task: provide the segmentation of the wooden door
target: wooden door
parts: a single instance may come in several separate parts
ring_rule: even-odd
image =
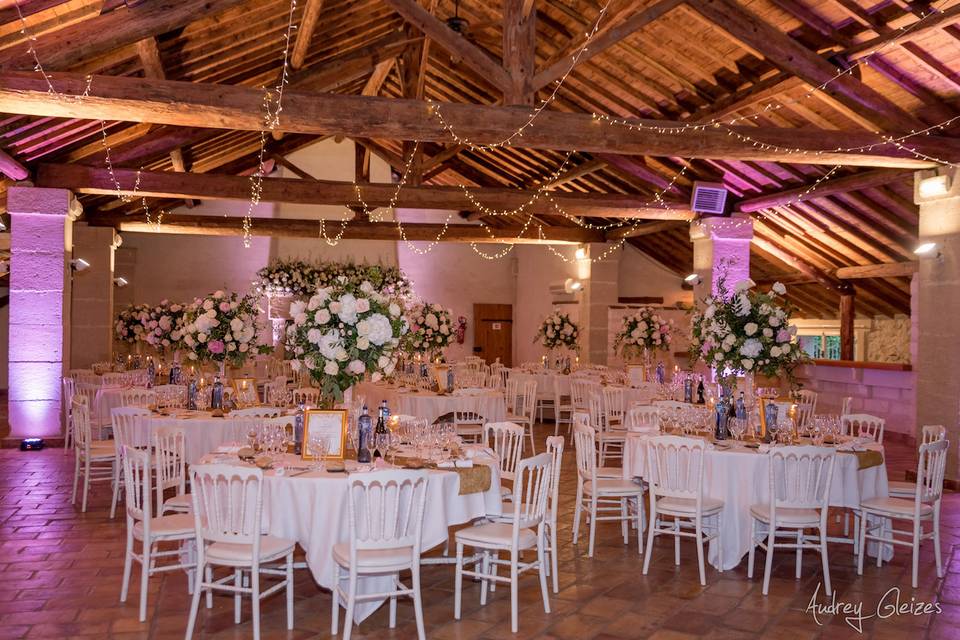
[[[512,367],[512,305],[506,304],[474,304],[474,354],[483,358],[488,363],[493,363],[498,358],[506,367]]]

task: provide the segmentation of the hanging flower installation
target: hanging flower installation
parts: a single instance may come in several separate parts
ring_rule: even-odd
[[[307,371],[319,384],[325,399],[342,400],[344,391],[362,380],[368,372],[374,382],[393,372],[401,340],[408,330],[400,299],[376,289],[370,281],[364,281],[356,285],[344,277],[339,277],[333,286],[320,288],[307,302],[295,301],[290,308],[292,320],[287,329],[286,346],[294,358],[294,369]]]
[[[300,260],[277,260],[257,272],[257,279],[254,283],[257,290],[268,295],[277,295],[310,296],[320,288],[336,286],[343,277],[350,286],[358,287],[367,281],[377,291],[384,295],[406,298],[412,295],[412,284],[402,271],[395,267],[351,263],[325,262],[313,264]]]
[[[451,344],[456,338],[452,312],[438,304],[432,304],[423,302],[416,305],[407,312],[407,319],[410,329],[404,340],[405,350],[411,353],[430,354],[431,358]]]
[[[311,294],[316,288],[316,268],[308,263],[298,260],[277,260],[257,272],[257,279],[254,283],[258,290],[268,295],[292,295],[299,296]]]
[[[791,308],[782,300],[787,288],[776,282],[768,293],[758,292],[752,279],[738,282],[730,293],[723,276],[717,282],[716,293],[703,299],[699,311],[695,312],[692,319],[691,359],[700,361],[716,369],[721,384],[733,388],[737,375],[758,373],[770,377],[786,376],[792,380],[792,370],[807,358],[793,338],[798,330],[789,323]]]
[[[576,323],[571,320],[568,314],[557,311],[552,313],[545,318],[533,342],[539,342],[546,348],[550,350],[561,348],[567,348],[575,350],[579,350],[578,343],[579,329]]]
[[[671,343],[672,321],[661,316],[653,309],[649,307],[644,307],[624,317],[622,321],[622,330],[614,336],[614,349],[621,351],[625,357],[641,353],[650,354],[655,351],[668,349]]]
[[[184,312],[182,344],[189,350],[188,357],[192,360],[228,363],[233,366],[242,366],[248,357],[256,352],[257,325],[256,320],[258,313],[254,297],[220,291],[216,291],[208,296],[196,299]]]

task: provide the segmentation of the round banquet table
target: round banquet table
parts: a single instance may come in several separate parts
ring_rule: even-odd
[[[125,388],[118,386],[116,387],[102,387],[96,392],[95,401],[95,419],[104,424],[108,425],[112,423],[111,412],[113,408],[122,407],[122,394]]]
[[[152,446],[153,434],[157,429],[164,427],[178,427],[184,429],[185,439],[185,460],[188,465],[199,462],[202,457],[229,443],[239,443],[246,442],[250,419],[242,417],[213,417],[211,412],[179,410],[176,414],[166,416],[153,413],[149,419],[142,422],[140,426],[133,435],[134,446]]]
[[[404,414],[426,419],[432,423],[440,417],[458,410],[463,411],[474,411],[490,422],[500,422],[506,419],[506,404],[503,394],[497,390],[489,389],[478,390],[474,393],[464,394],[440,394],[391,386],[383,383],[363,383],[354,387],[354,396],[361,395],[365,396],[367,405],[371,410],[385,399],[394,414]]]
[[[730,449],[707,448],[704,458],[703,487],[705,496],[723,500],[722,521],[719,539],[723,552],[723,571],[737,566],[750,549],[751,505],[769,503],[769,456],[731,441]],[[838,451],[834,467],[829,501],[830,507],[859,508],[861,500],[888,496],[886,464],[859,469],[857,455]],[[637,433],[628,434],[624,454],[623,478],[628,479],[638,477],[646,479],[648,468],[645,442],[657,432]],[[709,546],[709,561],[715,568],[718,564],[717,539],[712,539]],[[889,556],[893,553],[888,544],[883,555]]]
[[[347,473],[332,473],[325,471],[300,471],[309,464],[292,455],[283,455],[283,461],[288,467],[281,476],[273,468],[264,473],[263,524],[265,532],[297,542],[305,550],[307,564],[316,582],[326,589],[332,589],[334,564],[332,551],[335,544],[349,542],[349,528],[347,500],[349,480],[362,473],[354,461],[346,461]],[[427,493],[422,532],[422,552],[447,542],[449,535],[449,527],[466,523],[486,515],[501,515],[500,471],[495,459],[478,455],[474,461],[491,467],[491,483],[487,491],[460,495],[460,476],[454,471],[432,469],[428,471]],[[390,591],[392,576],[365,576],[358,580],[358,594],[364,594]],[[383,604],[385,600],[357,602],[354,617],[358,624]],[[240,463],[233,454],[207,456],[207,461]]]

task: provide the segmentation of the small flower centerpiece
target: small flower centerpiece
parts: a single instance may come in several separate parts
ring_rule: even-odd
[[[115,336],[120,342],[135,345],[146,340],[146,335],[149,331],[151,307],[145,304],[131,304],[119,313],[115,327]]]
[[[534,343],[538,342],[549,350],[568,348],[575,351],[579,350],[578,343],[579,329],[576,323],[570,319],[568,314],[556,311],[546,317],[534,339]]]
[[[175,350],[180,348],[183,332],[183,317],[185,309],[184,305],[164,300],[157,305],[150,307],[148,329],[145,335],[144,340],[162,354],[169,349]]]
[[[254,297],[231,292],[218,291],[196,300],[184,312],[182,342],[188,351],[188,358],[202,362],[212,361],[220,363],[222,374],[225,363],[238,367],[243,365],[248,357],[256,352],[258,329],[256,321],[258,313]]]
[[[454,329],[452,312],[438,304],[422,302],[410,308],[407,314],[407,319],[410,329],[404,340],[404,350],[409,353],[416,354],[424,354],[431,359],[435,358],[448,346],[453,342],[456,336]]]
[[[344,391],[360,381],[369,373],[374,382],[394,371],[401,340],[407,332],[407,324],[399,299],[376,290],[368,280],[355,285],[345,277],[341,277],[331,286],[320,288],[306,301],[295,301],[291,306],[292,321],[287,328],[286,347],[295,359],[293,365],[296,370],[305,370],[319,384],[325,400],[342,400]]]
[[[620,351],[626,359],[642,355],[646,361],[655,351],[667,350],[671,343],[672,322],[660,315],[653,309],[649,307],[645,307],[623,317],[621,331],[614,336],[614,349]]]
[[[731,293],[727,287],[725,277],[718,280],[715,294],[704,299],[692,319],[691,359],[701,361],[716,370],[719,381],[725,387],[732,390],[736,384],[737,376],[743,374],[751,377],[757,373],[770,377],[785,377],[793,381],[792,371],[806,360],[805,354],[793,339],[797,332],[796,327],[789,324],[792,309],[783,298],[787,290],[782,283],[775,283],[769,292],[758,292],[752,279],[738,282]]]

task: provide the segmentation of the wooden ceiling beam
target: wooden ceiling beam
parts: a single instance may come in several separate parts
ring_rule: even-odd
[[[585,152],[791,162],[810,164],[844,164],[925,169],[935,163],[915,158],[915,153],[890,145],[864,153],[836,151],[835,149],[878,144],[875,133],[752,127],[708,128],[698,132],[657,131],[658,127],[682,126],[668,121],[628,120],[642,129],[605,126],[590,115],[544,111],[538,116],[537,123],[511,142],[514,147],[552,149],[577,149]],[[50,94],[43,78],[32,72],[0,73],[0,112],[72,118],[123,120],[164,124],[259,131],[262,126],[262,90],[250,87],[213,85],[123,77],[93,76],[88,95],[81,100],[62,100]],[[423,101],[289,91],[285,95],[284,109],[278,131],[319,135],[340,135],[356,138],[395,139],[447,142],[451,138],[447,127],[478,144],[499,141],[516,131],[530,118],[527,109],[461,104],[425,105]],[[953,161],[960,160],[960,140],[935,136],[918,136],[909,143],[915,152]],[[68,95],[82,95],[87,87],[87,78],[76,74],[56,73],[51,78],[58,90]],[[443,122],[431,111],[442,108]],[[750,137],[740,141],[730,130]],[[778,145],[782,150],[768,149],[764,145]]]
[[[635,238],[680,228],[688,225],[688,222],[676,221],[660,221],[645,223],[634,226],[626,226],[622,228],[608,230],[606,233],[607,240],[617,240],[625,238]]]
[[[484,50],[472,43],[420,6],[416,0],[383,0],[408,22],[452,55],[461,59],[476,73],[502,91],[509,91],[511,86],[510,74]]]
[[[846,57],[851,60],[856,60],[870,55],[879,48],[914,40],[931,31],[943,28],[960,20],[960,5],[954,5],[948,9],[937,11],[937,13],[924,19],[922,23],[913,28],[904,30],[896,29],[887,34],[881,34],[874,38],[848,48],[845,52]]]
[[[545,227],[542,240],[535,229],[516,227],[493,227],[471,224],[404,223],[402,236],[396,222],[371,222],[354,220],[346,224],[342,236],[343,240],[422,241],[435,241],[467,243],[560,244],[603,242],[603,232],[576,227]],[[234,216],[166,214],[161,225],[132,219],[128,216],[95,214],[87,217],[87,222],[92,226],[111,226],[122,232],[132,232],[221,236],[240,236],[244,235],[243,218]],[[254,236],[320,238],[319,219],[252,218],[250,231]]]
[[[2,173],[11,179],[18,181],[26,179],[29,175],[29,170],[11,155],[0,149],[0,173]]]
[[[818,198],[834,194],[843,193],[884,185],[907,177],[911,173],[898,170],[878,169],[839,178],[826,180],[814,188],[815,181],[802,186],[769,193],[743,200],[736,204],[736,209],[741,212],[753,212],[797,202],[802,199]]]
[[[233,175],[139,171],[115,168],[112,177],[108,169],[79,165],[39,164],[36,186],[66,188],[79,193],[117,195],[116,180],[121,186],[119,194],[145,197],[240,200],[249,200],[250,181]],[[685,203],[675,203],[677,209],[648,207],[645,196],[614,194],[583,194],[555,193],[550,200],[536,199],[531,203],[533,192],[510,189],[475,188],[470,191],[483,206],[498,209],[514,209],[526,204],[525,213],[557,214],[553,202],[572,215],[666,220],[690,220],[693,215]],[[261,200],[302,204],[351,205],[359,203],[354,183],[276,178],[263,178]],[[427,209],[470,210],[475,208],[461,188],[432,186],[418,187],[404,186],[396,201],[398,207]],[[387,183],[362,186],[362,199],[374,208],[388,206],[397,192],[397,186]]]
[[[780,246],[768,238],[755,234],[752,243],[764,251],[782,262],[813,279],[826,288],[836,293],[849,293],[852,289],[850,285],[839,280]]]
[[[297,33],[291,56],[291,67],[296,70],[301,68],[304,64],[311,40],[316,29],[323,6],[323,0],[306,0],[306,4]]]
[[[906,132],[925,127],[922,122],[902,109],[880,93],[849,74],[837,76],[837,70],[833,64],[766,22],[760,17],[733,0],[688,0],[691,7],[751,49],[758,52],[779,68],[801,78],[810,85],[819,86],[830,81],[829,87],[824,91],[855,112],[865,115],[880,129],[889,132]]]
[[[844,280],[870,278],[880,278],[909,277],[918,272],[919,264],[916,260],[907,262],[899,262],[868,265],[862,265],[838,268],[835,274],[837,278]]]
[[[209,17],[241,4],[246,0],[155,0],[150,2],[132,3],[125,8],[102,14],[38,37],[34,43],[33,49],[46,70],[66,69],[82,61],[163,33],[177,29],[201,17]],[[37,61],[24,45],[0,51],[0,67],[7,69],[32,69]]]
[[[504,91],[504,103],[510,105],[522,105],[533,106],[536,93],[532,85],[532,79],[536,69],[536,13],[528,13],[527,0],[506,0],[503,4],[503,40],[502,53],[503,65],[510,78],[510,87]]]

